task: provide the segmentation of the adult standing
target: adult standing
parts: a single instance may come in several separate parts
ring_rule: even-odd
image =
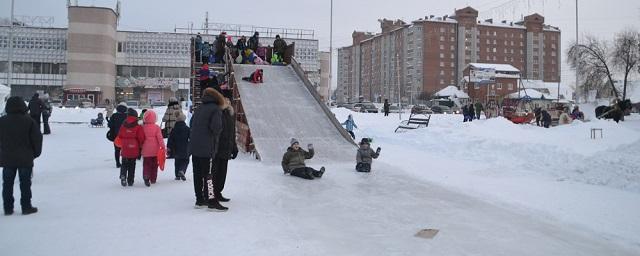
[[[12,97],[8,99],[5,109],[6,115],[0,118],[0,156],[2,160],[3,172],[3,198],[4,214],[9,215],[13,214],[14,200],[13,193],[14,181],[17,174],[19,176],[21,195],[20,201],[23,215],[35,213],[39,210],[31,204],[32,193],[31,190],[31,179],[33,171],[34,159],[40,156],[42,149],[42,135],[36,123],[31,117],[27,116],[27,107],[21,97]]]
[[[548,111],[548,110],[544,109],[546,110],[542,110],[541,114],[542,118],[542,126],[545,128],[549,128],[551,124],[552,120],[550,115]]]
[[[257,52],[257,51],[259,44],[259,32],[256,31],[253,36],[249,39],[247,47],[253,51],[253,52]]]
[[[273,50],[274,52],[277,56],[276,61],[282,63],[284,62],[284,58],[287,47],[287,44],[285,40],[280,37],[280,35],[276,35],[276,39],[274,40],[273,47],[274,47]]]
[[[247,45],[247,41],[245,36],[244,35],[237,41],[236,46],[237,50],[242,54],[242,52],[246,49]]]
[[[169,105],[168,103],[167,109],[164,114],[162,120],[165,124],[164,126],[166,130],[166,135],[168,136],[171,132],[175,125],[180,114],[182,114],[182,109],[179,102],[178,101],[175,97],[171,97],[169,100]]]
[[[388,99],[385,99],[383,108],[384,112],[384,116],[388,116],[389,114],[390,109],[390,105],[388,101]]]
[[[35,121],[39,131],[40,131],[41,118],[42,112],[44,108],[44,105],[42,101],[39,97],[39,93],[35,93],[29,102],[28,108],[29,110],[29,114],[34,121]]]
[[[229,159],[236,159],[238,152],[235,135],[236,135],[235,123],[236,121],[234,110],[228,97],[224,97],[224,104],[222,107],[222,131],[220,135],[218,147],[215,158],[213,162],[214,166],[213,176],[214,182],[214,197],[221,202],[228,202],[230,199],[223,197],[221,193],[224,188],[226,180]]]
[[[106,118],[108,122],[110,120],[108,119],[112,116],[115,109],[115,108],[109,99],[105,99],[105,102]]]
[[[198,32],[196,37],[195,40],[195,52],[196,62],[201,62],[201,52],[203,45],[203,41],[201,36],[199,32]]]
[[[116,113],[112,114],[108,121],[109,135],[109,139],[113,141],[117,137],[121,127],[127,117],[127,105],[123,102],[116,107]],[[121,168],[121,163],[120,159],[121,155],[121,149],[114,144],[114,154],[117,168]]]
[[[475,111],[473,103],[469,103],[468,111],[469,119],[468,119],[471,123],[475,117]]]
[[[214,42],[215,52],[215,62],[213,63],[224,63],[224,59],[226,38],[226,32],[221,32],[216,38]]]
[[[212,168],[211,163],[217,152],[219,137],[222,130],[222,114],[221,107],[224,103],[223,96],[213,88],[208,88],[204,90],[202,98],[202,104],[196,109],[190,122],[191,131],[190,137],[193,166],[194,191],[196,199],[195,207],[200,208],[206,206],[212,210],[225,211],[229,209],[221,205],[213,194],[205,180],[210,177]]]
[[[479,121],[481,113],[483,110],[484,109],[482,103],[478,101],[478,102],[475,103],[475,113],[476,119],[478,119]]]
[[[42,114],[43,130],[43,134],[51,134],[51,131],[49,123],[49,119],[52,113],[52,108],[49,100],[49,96],[48,94],[44,94],[42,101],[43,105]]]

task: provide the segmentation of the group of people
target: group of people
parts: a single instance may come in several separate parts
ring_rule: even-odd
[[[228,161],[236,158],[238,151],[235,141],[235,114],[230,101],[231,95],[230,90],[219,91],[213,88],[208,88],[203,91],[202,104],[195,110],[188,127],[186,123],[186,117],[177,99],[171,98],[162,120],[164,128],[157,125],[157,115],[153,109],[145,110],[140,121],[137,111],[121,103],[115,107],[116,111],[108,119],[109,134],[108,138],[114,141],[114,154],[116,162],[116,167],[120,169],[119,179],[122,186],[133,186],[135,178],[136,161],[142,158],[143,164],[143,176],[144,184],[148,187],[157,182],[158,168],[158,161],[164,152],[167,158],[173,158],[175,179],[185,181],[190,157],[193,162],[193,178],[196,207],[226,212],[228,208],[219,204],[230,200],[221,195],[226,179]],[[167,144],[163,141],[166,136]]]
[[[482,103],[478,102],[474,103],[470,103],[463,106],[462,109],[463,119],[464,117],[463,122],[467,122],[467,121],[471,122],[475,119],[480,119],[481,114],[484,109]]]
[[[266,53],[259,54],[260,44],[260,33],[256,31],[248,40],[244,35],[239,38],[234,46],[232,37],[225,32],[221,32],[216,38],[213,44],[203,40],[202,36],[198,33],[195,39],[195,50],[196,62],[209,63],[225,63],[224,56],[226,52],[225,48],[229,48],[233,59],[236,63],[243,64],[251,64],[262,65],[266,64],[281,65],[286,64],[284,58],[287,47],[286,41],[277,34],[273,44],[273,51],[271,57],[270,64],[266,59]]]
[[[569,114],[568,108],[559,110],[557,110],[559,114],[558,117],[558,125],[564,125],[569,124],[573,122],[573,120],[579,120],[584,121],[584,113],[580,110],[578,106],[574,106],[573,110]],[[551,115],[547,109],[543,109],[540,107],[536,107],[534,110],[534,114],[536,121],[536,125],[542,127],[547,128],[551,127],[552,119]]]

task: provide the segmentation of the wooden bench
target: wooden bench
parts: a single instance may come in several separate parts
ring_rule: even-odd
[[[431,115],[429,114],[411,114],[408,120],[405,120],[401,122],[394,132],[398,132],[398,130],[403,129],[416,129],[424,127],[428,127]]]

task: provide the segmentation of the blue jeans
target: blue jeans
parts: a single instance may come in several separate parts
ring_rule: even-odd
[[[13,190],[16,174],[18,174],[20,183],[21,197],[21,205],[23,209],[32,207],[31,202],[32,193],[31,192],[31,178],[33,170],[33,167],[22,167],[18,168],[12,167],[4,167],[3,172],[3,191],[2,191],[4,207],[5,212],[13,209],[14,203]]]

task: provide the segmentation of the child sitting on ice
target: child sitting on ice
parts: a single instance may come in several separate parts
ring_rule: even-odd
[[[379,146],[374,152],[370,147],[370,140],[367,138],[363,138],[359,144],[359,149],[357,150],[357,154],[356,158],[357,162],[356,169],[359,172],[370,172],[371,170],[372,159],[377,159],[380,153],[381,149]]]
[[[257,70],[253,72],[247,77],[243,77],[242,80],[247,81],[254,83],[263,83],[263,70],[261,69],[255,69]]]

